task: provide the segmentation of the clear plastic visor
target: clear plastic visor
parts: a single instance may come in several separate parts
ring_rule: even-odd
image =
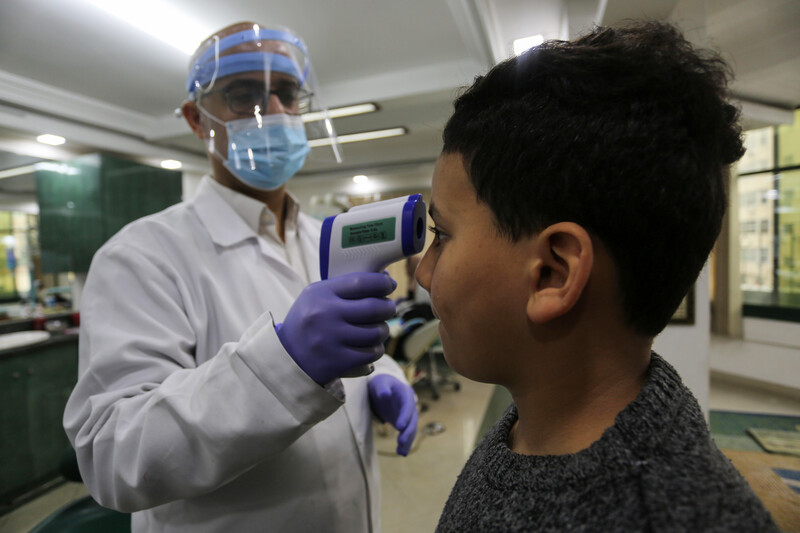
[[[186,85],[190,100],[196,102],[204,114],[215,124],[207,136],[209,152],[225,158],[229,149],[225,125],[234,121],[253,120],[258,126],[270,115],[287,115],[303,122],[306,139],[325,139],[324,146],[312,151],[311,158],[341,160],[340,151],[333,126],[321,97],[317,81],[305,45],[302,40],[286,29],[268,29],[256,26],[224,36],[214,36],[203,44],[194,55]]]

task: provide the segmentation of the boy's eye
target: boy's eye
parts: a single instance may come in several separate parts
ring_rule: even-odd
[[[434,243],[438,243],[442,238],[442,233],[439,229],[434,226],[429,226],[428,229],[434,236]]]

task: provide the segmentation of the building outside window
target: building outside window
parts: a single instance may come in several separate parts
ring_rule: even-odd
[[[744,303],[744,315],[782,320],[800,321],[800,110],[796,110],[794,124],[752,130],[745,133],[745,145],[747,152],[740,162],[738,168],[737,190],[739,203],[740,257],[741,285]]]

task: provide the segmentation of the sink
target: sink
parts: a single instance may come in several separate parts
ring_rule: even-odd
[[[49,339],[50,337],[50,333],[46,331],[25,331],[9,333],[0,335],[0,350],[2,350],[40,343]]]

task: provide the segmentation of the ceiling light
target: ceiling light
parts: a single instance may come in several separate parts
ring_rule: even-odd
[[[373,103],[366,103],[362,104],[359,104],[328,109],[328,118],[338,118],[374,112],[378,110],[378,106]],[[324,112],[312,112],[301,115],[304,122],[310,122],[322,120],[325,116]]]
[[[531,48],[541,45],[544,41],[544,37],[540,33],[535,35],[530,36],[523,38],[513,40],[513,48],[515,55],[519,55]]]
[[[200,42],[212,32],[187,19],[187,13],[179,11],[163,0],[138,0],[134,2],[129,2],[117,0],[84,0],[143,31],[159,39],[189,55],[193,53]]]
[[[352,134],[339,135],[336,139],[340,145],[341,144],[378,139],[396,136],[404,135],[408,133],[407,129],[403,127],[393,128],[381,130],[377,130]],[[331,145],[331,138],[310,139],[308,144],[312,147],[317,147]]]
[[[35,170],[34,165],[29,165],[5,170],[0,171],[0,179],[8,178],[17,176],[21,175],[32,174]]]
[[[160,166],[163,168],[173,170],[178,169],[182,167],[182,163],[180,161],[174,160],[168,159],[170,160],[165,160],[161,161]]]
[[[79,169],[73,166],[64,163],[50,162],[41,162],[34,165],[34,170],[39,171],[45,171],[68,175],[76,175],[80,173]]]
[[[64,144],[67,140],[65,138],[60,136],[49,134],[44,134],[37,137],[37,141],[41,143],[56,146]]]
[[[353,182],[359,185],[368,183],[369,182],[369,178],[367,176],[363,175],[357,175],[352,178]]]

